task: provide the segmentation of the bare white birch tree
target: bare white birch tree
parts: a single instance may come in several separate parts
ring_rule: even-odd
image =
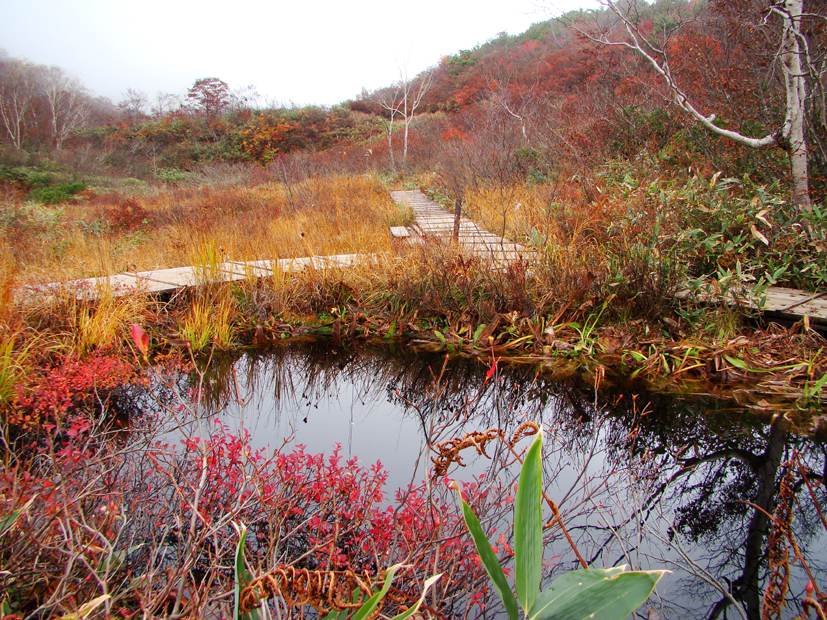
[[[402,101],[399,84],[398,82],[391,87],[377,91],[370,96],[370,99],[380,106],[387,113],[388,118],[383,120],[383,128],[387,136],[389,153],[392,170],[396,169],[393,147],[393,132],[395,117],[402,114],[401,109]]]
[[[403,162],[407,163],[409,128],[414,116],[424,97],[432,86],[433,74],[432,70],[425,71],[413,79],[409,79],[406,65],[400,66],[400,80],[398,83],[398,87],[401,93],[401,104],[400,109],[402,116],[404,127],[403,156]]]
[[[802,18],[805,14],[805,0],[780,0],[768,2],[764,12],[764,26],[772,20],[780,20],[782,31],[774,60],[783,75],[786,98],[783,123],[772,132],[762,137],[753,137],[715,125],[716,113],[703,113],[691,100],[671,69],[667,50],[668,32],[660,42],[644,35],[638,15],[639,0],[604,0],[604,4],[616,17],[625,32],[625,37],[618,41],[607,27],[597,31],[577,28],[579,32],[593,41],[604,45],[621,46],[631,50],[647,61],[667,85],[671,103],[687,113],[709,131],[751,148],[779,147],[788,153],[792,180],[792,199],[801,211],[811,211],[812,207],[809,192],[808,149],[805,132],[807,89],[807,76],[813,65],[809,58],[809,43],[802,28]],[[821,70],[819,80],[825,74]]]
[[[157,120],[181,108],[183,104],[181,97],[177,95],[169,93],[165,93],[158,91],[155,97],[155,101],[151,107],[151,113],[153,118]]]
[[[428,70],[411,79],[408,75],[407,65],[400,65],[399,69],[400,79],[390,87],[374,92],[369,98],[386,112],[388,117],[383,125],[387,136],[392,168],[395,168],[395,162],[392,137],[396,118],[399,117],[404,128],[403,133],[403,163],[407,163],[409,136],[409,129],[415,114],[425,96],[432,86],[433,70]]]
[[[145,117],[149,103],[149,97],[145,92],[128,87],[121,100],[117,106],[128,120],[131,126],[135,126]]]
[[[0,63],[0,119],[15,149],[21,149],[25,133],[37,94],[37,67],[23,61],[13,59]]]
[[[62,144],[71,132],[84,126],[88,118],[89,110],[85,89],[78,80],[67,75],[58,67],[54,66],[44,70],[42,87],[47,104],[50,117],[53,145],[57,150],[61,150]]]

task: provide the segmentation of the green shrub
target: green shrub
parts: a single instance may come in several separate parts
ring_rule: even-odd
[[[744,274],[746,279],[810,290],[822,289],[827,283],[827,209],[815,204],[812,213],[802,213],[785,198],[777,185],[767,187],[753,184],[749,178],[706,181],[696,177],[674,193],[678,203],[686,206],[681,209],[681,233],[677,238],[676,253],[686,261],[693,275],[717,277],[730,273]]]
[[[158,168],[155,174],[156,179],[165,183],[174,184],[184,181],[187,177],[187,173],[184,171],[172,168]]]
[[[28,189],[47,187],[54,182],[54,175],[50,172],[39,171],[29,168],[24,167],[0,166],[0,180],[16,183],[21,185]]]
[[[85,183],[80,182],[66,183],[43,187],[35,187],[29,194],[29,199],[39,202],[45,205],[55,204],[67,201],[74,195],[86,189]]]

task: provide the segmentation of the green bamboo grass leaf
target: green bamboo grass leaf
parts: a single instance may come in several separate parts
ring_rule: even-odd
[[[527,452],[519,479],[514,508],[515,562],[516,566],[515,585],[517,597],[525,611],[532,609],[540,589],[542,574],[542,553],[543,549],[542,532],[542,464],[541,460],[542,434],[541,430]]]
[[[462,508],[464,520],[485,568],[505,608],[510,620],[518,620],[519,610],[517,600],[511,590],[497,558],[483,531],[479,521],[470,507],[461,497],[459,485],[455,483],[455,487]]]
[[[9,514],[4,516],[0,516],[0,535],[4,534],[8,531],[12,529],[21,516],[31,505],[37,496],[32,496],[24,506],[17,510],[13,511]]]
[[[233,620],[261,620],[258,611],[253,611],[240,613],[240,598],[242,590],[252,581],[252,577],[247,570],[244,561],[244,552],[247,529],[244,524],[234,524],[239,534],[239,542],[236,549],[235,560],[234,608]]]
[[[385,596],[390,588],[395,574],[395,573],[405,565],[397,564],[392,566],[387,570],[384,584],[381,590],[369,598],[353,617],[352,620],[362,620],[371,615],[379,603]]]
[[[414,606],[404,612],[393,617],[392,620],[406,620],[418,611],[420,607],[423,603],[427,592],[432,585],[442,577],[442,573],[440,573],[431,577],[424,582],[422,594]]]
[[[540,593],[528,616],[528,620],[623,620],[648,599],[657,583],[666,571],[644,571],[624,572],[624,566],[608,570],[592,569],[575,570],[565,574],[554,581],[549,589]]]
[[[744,371],[756,373],[767,373],[778,372],[776,371],[791,369],[803,366],[803,364],[793,364],[764,369],[750,367],[745,361],[737,357],[724,354],[723,357],[733,366]]]

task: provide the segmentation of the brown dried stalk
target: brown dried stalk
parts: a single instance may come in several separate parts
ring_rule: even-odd
[[[522,437],[536,434],[541,429],[536,422],[524,422],[516,430],[511,440],[506,439],[504,430],[492,428],[484,432],[475,431],[467,433],[461,437],[442,442],[431,447],[436,454],[432,459],[434,466],[433,479],[444,477],[452,464],[464,466],[460,452],[471,447],[476,448],[477,454],[490,458],[485,451],[485,446],[488,442],[499,439],[508,449],[517,461],[523,463],[522,455],[515,450],[515,445]],[[554,515],[554,519],[545,526],[548,528],[553,527],[555,523],[559,525],[564,535],[583,568],[589,567],[579,552],[569,534],[561,518],[557,504],[543,491],[542,495]]]
[[[372,595],[373,583],[368,572],[357,573],[351,570],[312,570],[286,566],[254,579],[241,593],[239,604],[240,610],[246,613],[256,608],[262,600],[279,596],[291,607],[309,605],[316,609],[320,615],[359,608],[362,603],[353,601],[355,592],[360,591],[368,597]],[[381,601],[376,610],[381,609]]]

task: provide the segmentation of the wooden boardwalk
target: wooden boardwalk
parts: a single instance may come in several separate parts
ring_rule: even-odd
[[[794,289],[779,287],[770,287],[767,291],[763,305],[759,308],[753,303],[747,304],[761,311],[767,318],[790,322],[796,322],[802,320],[805,316],[809,317],[811,326],[821,331],[827,331],[827,292],[809,293]]]
[[[420,243],[432,239],[449,242],[453,239],[454,215],[448,212],[429,199],[419,190],[411,191],[394,191],[390,194],[396,202],[410,206],[414,212],[416,220],[411,229],[411,242]],[[512,261],[533,254],[532,250],[522,245],[508,241],[480,227],[468,218],[461,217],[458,242],[463,250],[475,255],[487,257],[496,262]]]
[[[22,286],[17,290],[21,298],[30,299],[65,292],[78,298],[92,300],[106,293],[116,297],[137,293],[153,294],[170,292],[213,282],[231,282],[254,278],[271,276],[276,273],[295,273],[305,270],[349,267],[365,260],[368,254],[347,254],[343,255],[305,257],[301,258],[240,262],[230,261],[210,266],[189,266],[138,272],[124,272],[109,276],[43,284]],[[454,218],[418,191],[390,192],[396,201],[412,206],[416,215],[416,223],[402,235],[415,243],[423,243],[435,239],[448,240],[452,237]],[[509,242],[479,227],[464,216],[461,221],[459,239],[464,249],[472,253],[489,257],[498,262],[515,260],[531,252],[525,246]],[[397,227],[392,233],[401,235]]]
[[[242,262],[228,261],[209,267],[191,266],[140,272],[126,272],[103,277],[20,287],[17,291],[23,299],[67,291],[81,299],[95,299],[105,291],[115,297],[135,293],[166,293],[211,282],[231,282],[254,278],[271,276],[276,273],[294,273],[309,269],[345,268],[364,261],[369,254],[348,254],[331,256]],[[780,287],[769,287],[762,307],[757,306],[753,296],[745,295],[746,302],[731,298],[731,303],[744,305],[760,311],[769,319],[790,322],[799,321],[807,315],[812,327],[827,332],[827,292],[811,293]],[[394,227],[391,234],[415,245],[433,241],[451,243],[453,238],[454,216],[429,199],[419,190],[390,192],[393,200],[412,207],[416,220],[410,228]],[[523,245],[508,241],[480,227],[464,215],[461,219],[458,242],[464,251],[499,263],[533,257],[535,252]],[[721,299],[709,297],[713,302]],[[688,296],[686,290],[681,296]]]
[[[57,293],[62,290],[69,291],[79,299],[96,299],[105,290],[115,297],[136,293],[164,293],[212,282],[228,282],[239,281],[251,278],[266,277],[278,272],[293,273],[309,269],[319,269],[350,267],[359,261],[359,254],[335,255],[334,256],[240,262],[229,261],[212,266],[191,266],[131,273],[125,272],[110,276],[20,287],[23,297]]]
[[[760,311],[766,318],[788,322],[800,321],[804,316],[808,316],[812,327],[821,330],[827,330],[827,292],[813,294],[793,289],[778,287],[769,287],[763,305],[759,308],[754,301],[747,301],[744,305]],[[429,199],[419,190],[412,191],[395,191],[390,193],[394,200],[412,207],[417,221],[412,227],[412,239],[426,240],[434,237],[445,240],[450,240],[453,234],[454,216]],[[489,256],[497,261],[512,260],[522,257],[529,258],[534,254],[532,250],[522,245],[508,241],[480,227],[466,217],[462,217],[460,227],[459,243],[474,254]]]

